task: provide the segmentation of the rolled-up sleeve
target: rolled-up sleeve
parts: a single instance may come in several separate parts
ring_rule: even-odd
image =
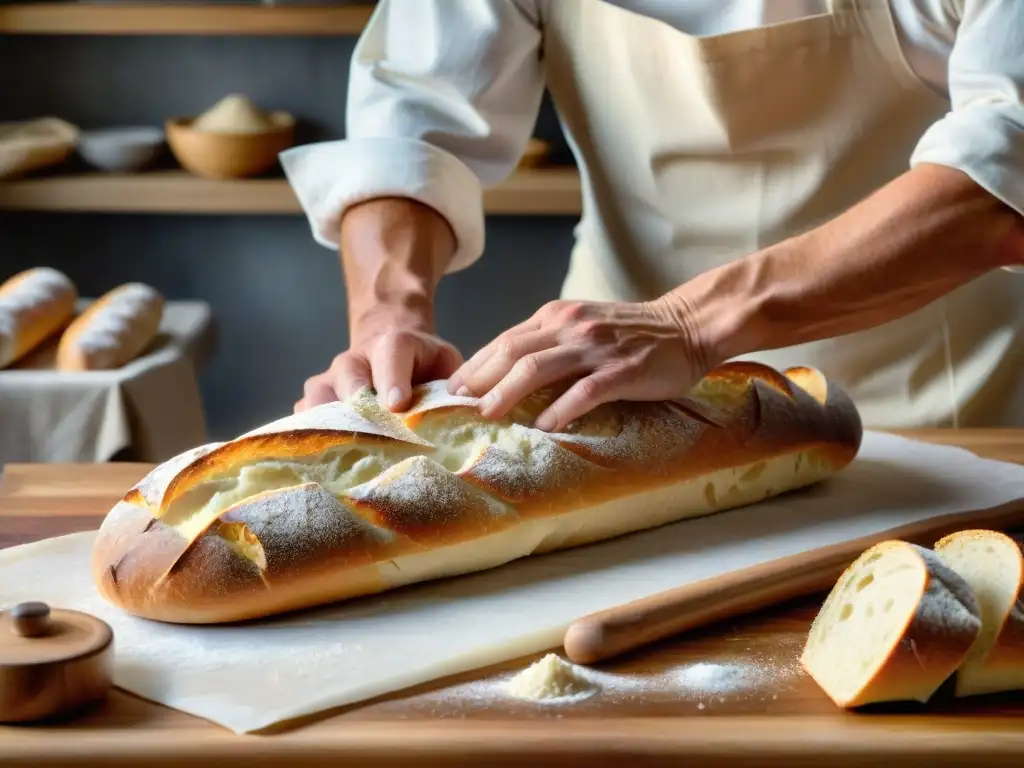
[[[411,198],[431,207],[449,222],[458,246],[448,271],[460,270],[478,259],[484,248],[483,188],[499,183],[514,170],[533,131],[544,90],[538,18],[532,0],[380,0],[354,50],[348,87],[346,139],[298,146],[281,153],[281,165],[307,217],[317,243],[336,249],[342,216],[349,207],[369,199],[390,196]]]
[[[949,61],[949,87],[952,110],[927,130],[916,147],[910,164],[935,163],[959,169],[1004,203],[1024,215],[1024,0],[964,0],[962,13]]]

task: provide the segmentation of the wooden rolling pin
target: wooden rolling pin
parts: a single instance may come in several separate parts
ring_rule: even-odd
[[[899,539],[930,547],[942,536],[967,528],[986,528],[1002,530],[1024,527],[1024,498],[989,510],[944,515],[895,528],[846,542],[808,551],[670,590],[583,617],[568,627],[563,643],[567,657],[577,664],[594,664],[697,627],[831,589],[846,568],[871,545],[887,539]]]

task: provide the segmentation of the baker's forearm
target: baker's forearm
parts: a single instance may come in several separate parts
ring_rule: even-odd
[[[737,355],[778,348],[864,330],[907,315],[995,268],[1024,263],[1024,219],[961,173],[941,166],[918,166],[832,221],[806,234],[701,275],[670,294],[679,304],[705,350],[710,365]]]
[[[382,198],[361,203],[347,211],[341,222],[340,249],[346,281],[350,327],[354,336],[364,324],[383,315],[422,330],[433,331],[433,305],[436,289],[455,251],[455,238],[445,219],[428,206],[406,198]]]

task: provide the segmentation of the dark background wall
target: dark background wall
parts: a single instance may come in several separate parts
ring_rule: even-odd
[[[323,369],[348,343],[342,274],[336,253],[313,243],[305,218],[297,216],[217,216],[37,214],[0,214],[0,279],[30,265],[48,264],[65,271],[88,297],[128,280],[146,280],[172,299],[203,299],[212,305],[219,331],[218,355],[200,376],[211,439],[224,439],[290,411],[306,377]],[[343,137],[348,64],[356,38],[66,37],[0,37],[0,122],[55,114],[85,129],[128,124],[161,124],[166,117],[200,113],[228,93],[244,93],[262,107],[288,110],[301,119],[299,143]],[[573,217],[489,217],[485,257],[475,266],[442,282],[437,319],[441,332],[467,354],[557,295],[572,242]],[[555,143],[555,161],[571,161],[549,102],[545,104],[535,133]]]

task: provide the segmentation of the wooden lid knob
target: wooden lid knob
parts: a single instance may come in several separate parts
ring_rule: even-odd
[[[40,602],[26,602],[14,606],[11,610],[11,616],[14,631],[22,637],[38,637],[46,634],[53,627],[50,618],[50,609],[47,604]]]
[[[90,615],[77,611],[54,609],[42,602],[27,602],[19,604],[0,614],[0,722],[20,722],[48,717],[78,708],[104,695],[112,684],[113,660],[113,632],[106,623]]]

